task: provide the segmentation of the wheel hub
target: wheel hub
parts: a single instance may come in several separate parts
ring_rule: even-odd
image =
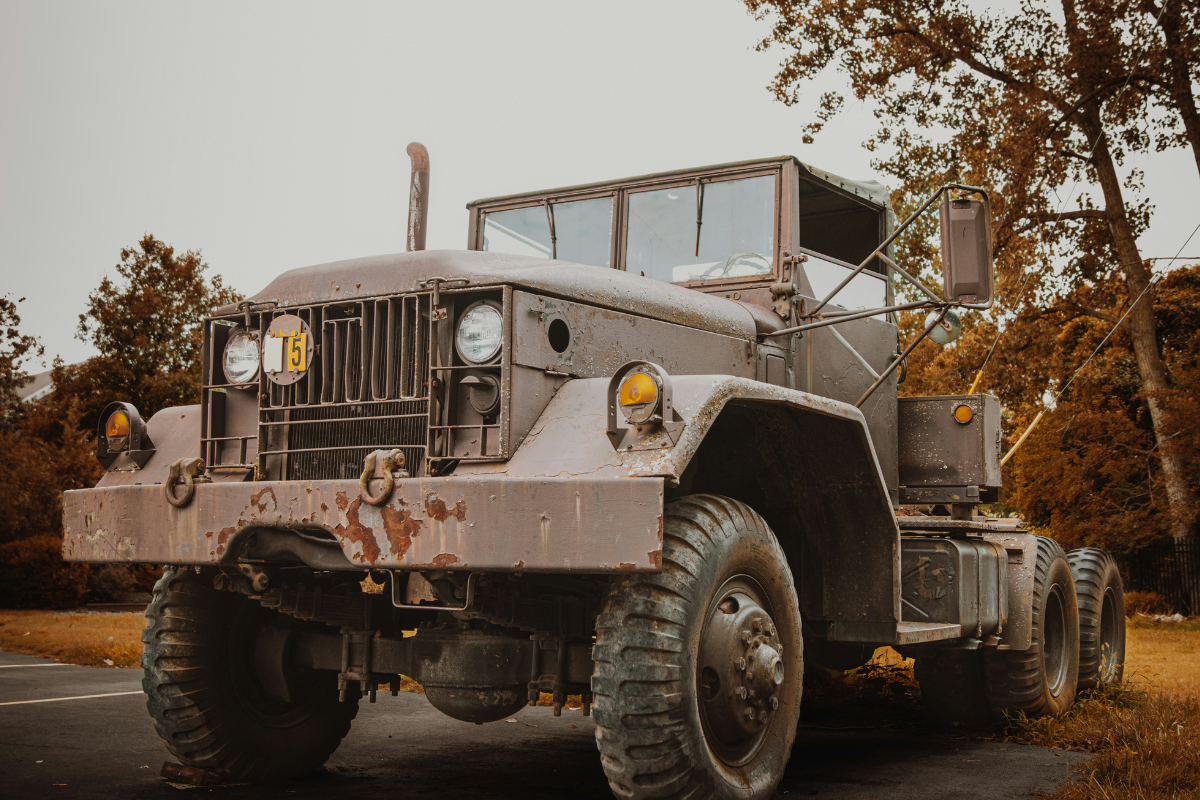
[[[698,673],[702,714],[710,743],[724,760],[735,763],[747,760],[757,748],[779,703],[779,691],[786,675],[782,656],[783,646],[772,618],[762,606],[754,587],[739,582],[725,587],[707,620],[700,645]]]

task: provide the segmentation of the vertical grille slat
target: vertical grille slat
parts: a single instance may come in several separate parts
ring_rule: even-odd
[[[428,438],[428,333],[430,297],[420,294],[385,299],[331,303],[294,310],[278,310],[275,314],[296,313],[308,324],[315,351],[306,375],[290,387],[272,384],[260,407],[269,445],[261,454],[274,465],[264,465],[268,472],[290,480],[357,478],[367,453],[376,449],[400,448],[405,454],[408,471],[415,476],[423,470]]]

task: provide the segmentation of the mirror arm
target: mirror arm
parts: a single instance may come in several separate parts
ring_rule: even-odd
[[[921,300],[909,303],[883,307],[856,312],[845,312],[814,322],[762,334],[764,338],[796,333],[846,322],[894,312],[925,308],[938,307],[951,304],[943,304],[939,299],[936,303],[925,300]]]
[[[889,365],[866,391],[855,404],[855,408],[861,408],[864,403],[906,358],[912,351],[936,326],[940,324],[950,309],[950,304],[942,306],[939,314],[926,325],[922,331]]]

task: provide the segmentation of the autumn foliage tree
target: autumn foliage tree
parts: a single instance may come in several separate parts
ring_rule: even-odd
[[[1153,209],[1140,195],[1141,174],[1128,166],[1129,156],[1177,146],[1192,147],[1200,170],[1200,136],[1190,78],[1199,58],[1196,5],[1174,0],[1027,0],[1009,11],[961,0],[745,0],[752,13],[772,24],[759,49],[779,48],[786,53],[771,89],[782,102],[796,105],[807,82],[829,67],[845,76],[847,89],[824,95],[804,128],[809,142],[852,96],[873,110],[878,128],[863,134],[876,168],[897,180],[893,201],[901,217],[941,184],[954,181],[991,189],[1000,303],[991,315],[969,317],[961,341],[944,350],[926,342],[913,356],[907,392],[923,393],[965,392],[1002,329],[1005,337],[988,364],[982,386],[1002,397],[1009,432],[1026,426],[1051,392],[1057,394],[1122,315],[1129,314],[1108,347],[1064,395],[1006,471],[1007,498],[1070,542],[1108,544],[1122,550],[1166,532],[1183,537],[1195,528],[1197,478],[1191,442],[1195,387],[1188,327],[1174,298],[1190,296],[1194,272],[1177,275],[1154,291],[1151,268],[1137,244]],[[898,244],[898,254],[911,266],[937,267],[935,229],[927,221]],[[920,321],[906,318],[902,325],[911,332]]]
[[[21,404],[16,390],[28,380],[27,362],[42,352],[37,340],[21,332],[15,305],[6,298],[0,299],[0,442],[6,457],[0,461],[0,480],[7,489],[5,513],[0,516],[0,548],[6,556],[25,558],[44,573],[48,568],[46,538],[61,533],[61,491],[92,486],[104,474],[95,458],[95,434],[101,411],[112,400],[132,401],[147,419],[162,408],[199,401],[201,329],[203,319],[216,307],[240,298],[217,277],[210,278],[199,251],[180,252],[148,234],[135,247],[122,250],[114,279],[105,277],[90,295],[77,334],[94,345],[99,353],[80,364],[68,366],[56,360],[52,374],[54,392],[34,404]],[[66,567],[76,592],[84,584],[97,593],[102,582],[117,587],[130,584],[129,577],[103,570],[94,571],[88,583],[86,567]],[[26,573],[18,564],[0,564],[7,585]],[[0,593],[0,602],[30,602],[12,593]],[[61,593],[44,598],[45,603],[71,604]]]

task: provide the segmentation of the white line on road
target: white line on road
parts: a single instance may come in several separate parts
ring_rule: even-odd
[[[24,664],[0,665],[0,669],[9,668],[40,667],[53,667],[68,666],[68,664],[56,663],[36,663],[32,664]]]
[[[143,694],[142,690],[119,692],[66,697],[31,700],[0,702],[0,706],[4,706],[52,702],[95,698],[139,694]]]

